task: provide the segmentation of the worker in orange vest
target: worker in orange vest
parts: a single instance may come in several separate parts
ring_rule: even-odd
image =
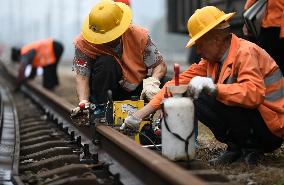
[[[59,83],[57,72],[57,67],[64,49],[61,43],[52,39],[53,38],[47,38],[49,39],[44,39],[33,42],[24,46],[20,49],[12,48],[12,60],[16,61],[20,61],[20,65],[18,73],[17,84],[17,88],[21,87],[20,86],[25,80],[34,78],[39,67],[43,68],[43,83],[42,81],[44,87],[50,90],[54,90],[54,89]],[[31,71],[29,74],[25,74],[28,65],[31,65]]]
[[[270,54],[276,62],[280,68],[283,74],[284,72],[284,1],[282,0],[267,0],[267,3],[266,10],[261,23],[261,27],[260,32],[256,39],[256,43]],[[246,4],[245,5],[244,10],[246,10],[254,4],[257,0],[247,0]],[[250,34],[249,30],[247,29],[246,25],[244,25],[243,30],[245,36],[249,36]]]
[[[75,50],[74,66],[77,92],[79,101],[78,107],[72,110],[72,115],[76,116],[83,104],[86,109],[92,103],[93,109],[102,111],[107,101],[107,91],[112,90],[113,100],[125,100],[130,99],[135,96],[151,100],[154,95],[160,90],[161,81],[167,72],[166,65],[161,54],[153,42],[147,30],[139,26],[131,24],[132,18],[132,12],[129,6],[121,2],[105,1],[99,1],[93,8],[83,23],[82,33],[77,36],[74,40]]]
[[[190,39],[186,47],[189,48],[195,44],[197,51],[202,57],[201,61],[197,64],[193,64],[184,72],[179,75],[181,84],[188,84],[189,88],[189,93],[193,96],[197,119],[207,126],[213,133],[217,140],[228,145],[226,152],[217,158],[211,160],[210,163],[214,165],[219,164],[229,164],[242,159],[249,164],[258,164],[260,160],[265,152],[271,152],[280,147],[284,138],[284,96],[283,92],[284,84],[284,80],[281,72],[275,61],[271,58],[267,52],[258,46],[246,40],[239,38],[235,35],[230,33],[230,26],[227,21],[235,14],[233,13],[226,14],[214,6],[208,6],[197,10],[188,20],[188,27]],[[164,87],[146,106],[132,115],[128,116],[125,121],[126,126],[137,128],[144,117],[151,113],[159,108],[166,91]],[[165,85],[174,84],[174,79]]]

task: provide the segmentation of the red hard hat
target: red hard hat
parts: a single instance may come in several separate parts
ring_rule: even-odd
[[[124,3],[129,6],[130,6],[130,0],[114,0],[114,2],[120,2]]]

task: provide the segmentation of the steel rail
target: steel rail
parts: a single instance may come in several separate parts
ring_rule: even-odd
[[[107,152],[111,156],[114,158],[128,170],[132,173],[145,184],[154,185],[165,184],[184,185],[203,185],[207,183],[175,164],[150,150],[146,149],[142,147],[126,136],[106,125],[102,124],[97,124],[95,130],[99,140],[98,146]],[[43,105],[54,109],[53,111],[61,116],[71,124],[72,124],[70,117],[70,111],[74,106],[54,94],[31,81],[29,81],[21,88],[31,96],[35,96]],[[72,125],[82,132],[90,141],[92,138],[92,130],[88,127],[80,127]],[[16,73],[6,66],[7,71],[15,80],[16,76]]]

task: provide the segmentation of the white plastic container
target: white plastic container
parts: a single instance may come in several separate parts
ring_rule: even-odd
[[[173,161],[182,160],[187,160],[189,157],[189,160],[194,159],[195,155],[195,139],[194,132],[189,140],[187,154],[185,148],[185,142],[180,140],[167,130],[164,120],[165,118],[171,132],[176,133],[185,140],[193,132],[194,126],[194,104],[190,98],[182,97],[176,94],[176,96],[168,98],[164,100],[164,110],[167,115],[164,116],[162,123],[162,155]]]

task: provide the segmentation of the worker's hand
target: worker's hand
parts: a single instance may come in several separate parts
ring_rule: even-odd
[[[202,91],[203,90],[208,93],[214,94],[215,92],[216,94],[216,87],[211,78],[205,77],[195,76],[197,77],[192,78],[192,79],[189,84],[189,92],[192,96],[193,94],[194,99],[197,99]]]
[[[88,109],[90,105],[90,102],[87,100],[81,100],[78,105],[78,106],[71,110],[71,117],[73,117],[77,115],[84,110]]]
[[[144,99],[145,97],[150,101],[160,90],[159,85],[160,87],[160,82],[157,78],[153,77],[149,77],[143,80],[143,89],[140,96],[140,99]]]
[[[121,127],[120,126],[120,130],[124,130],[127,126],[128,127],[134,130],[139,130],[140,123],[142,122],[142,119],[137,117],[133,115],[128,115],[128,116],[125,120]]]

